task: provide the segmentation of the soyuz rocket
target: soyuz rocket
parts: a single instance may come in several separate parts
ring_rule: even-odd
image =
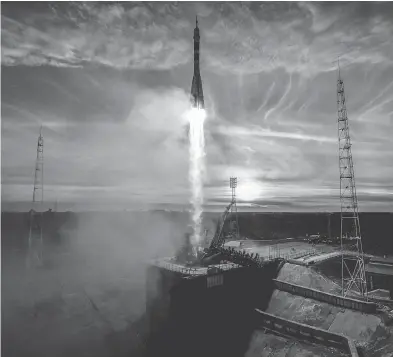
[[[194,72],[192,81],[191,92],[191,104],[193,108],[204,109],[204,101],[201,77],[199,63],[199,55],[200,41],[200,37],[197,17],[196,19],[196,27],[194,30]]]

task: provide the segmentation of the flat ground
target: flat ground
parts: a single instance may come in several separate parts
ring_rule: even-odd
[[[2,329],[3,339],[2,352],[5,357],[34,356],[90,356],[94,357],[117,356],[123,356],[123,354],[113,354],[115,346],[111,343],[110,337],[127,330],[130,324],[137,320],[144,311],[144,286],[139,286],[135,284],[130,276],[106,277],[98,272],[87,274],[80,269],[62,271],[42,271],[38,274],[31,274],[23,276],[3,276],[3,284],[7,287],[3,289],[2,300]],[[121,347],[129,354],[134,347],[129,343],[134,338],[130,333],[127,345]],[[11,278],[16,279],[12,284]]]
[[[60,236],[70,237],[71,247],[55,258],[56,267],[26,274],[20,268],[23,264],[17,256],[10,258],[7,267],[2,259],[2,355],[6,357],[69,357],[124,357],[133,356],[138,337],[130,327],[145,311],[144,263],[151,257],[172,255],[172,239],[180,241],[187,228],[188,222],[176,217],[171,220],[154,215],[150,216],[116,218],[103,216],[83,218],[78,223],[78,227],[67,232],[60,232]],[[247,356],[282,356],[280,349],[288,352],[287,356],[331,356],[324,350],[318,351],[312,346],[304,346],[282,337],[257,332]],[[297,270],[288,266],[288,278],[299,283],[324,284],[326,278],[316,279],[309,271]],[[313,248],[303,241],[276,245],[282,254],[290,254]],[[272,313],[293,313],[285,307],[294,301],[293,297],[281,295],[271,304]],[[372,347],[377,357],[393,355],[392,347],[387,351],[386,339],[380,337]],[[2,232],[2,239],[7,233],[10,243],[22,238],[12,236],[14,225],[10,231]],[[269,254],[269,248],[260,246],[254,250],[266,258]],[[301,317],[301,308],[294,304],[294,314]],[[307,316],[318,315],[319,309],[312,311]],[[2,256],[9,255],[10,251],[2,250]]]
[[[297,254],[310,252],[314,249],[325,252],[331,252],[337,249],[337,247],[321,244],[312,245],[306,242],[302,241],[295,241],[291,242],[281,243],[271,245],[271,243],[266,244],[262,243],[249,247],[244,248],[245,251],[251,253],[258,253],[261,257],[266,258],[270,256],[296,256]]]

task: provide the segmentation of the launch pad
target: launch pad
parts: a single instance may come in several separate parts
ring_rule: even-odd
[[[216,356],[220,355],[233,356],[243,355],[244,350],[248,347],[249,336],[254,328],[253,319],[255,305],[265,309],[274,288],[273,279],[277,273],[279,262],[275,261],[269,262],[263,270],[253,267],[245,267],[232,263],[190,267],[184,264],[176,263],[173,258],[164,258],[150,262],[148,267],[146,291],[147,299],[146,311],[149,327],[149,356],[167,355],[174,356]]]
[[[166,269],[175,273],[179,273],[185,277],[191,278],[206,275],[210,275],[219,272],[242,267],[240,265],[228,262],[229,263],[214,264],[207,266],[203,266],[199,264],[194,264],[190,265],[177,262],[175,258],[160,258],[151,263],[160,268]]]

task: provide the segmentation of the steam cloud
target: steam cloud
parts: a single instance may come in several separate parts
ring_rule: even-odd
[[[5,287],[2,293],[4,335],[7,341],[4,345],[4,355],[14,356],[37,355],[50,355],[61,356],[64,350],[71,350],[78,356],[90,353],[97,357],[131,355],[139,340],[131,340],[134,332],[133,323],[143,315],[145,310],[146,270],[148,261],[156,257],[173,255],[181,243],[184,231],[188,222],[188,216],[181,213],[145,212],[118,212],[108,213],[95,212],[71,214],[65,221],[65,214],[56,213],[56,226],[61,226],[57,235],[47,237],[45,255],[50,265],[44,269],[32,269],[26,272],[24,263],[28,226],[19,229],[15,228],[21,214],[6,217],[6,226],[2,228],[2,235],[7,237],[8,245],[5,246],[7,259],[2,262],[2,283]],[[53,217],[48,217],[46,223],[46,233],[49,234],[48,227]],[[106,337],[114,335],[116,338],[113,342]],[[127,337],[122,341],[124,330]],[[43,342],[42,335],[47,336]],[[23,335],[23,343],[19,342]],[[123,348],[127,353],[122,354]]]

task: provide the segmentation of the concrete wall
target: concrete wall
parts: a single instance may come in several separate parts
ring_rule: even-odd
[[[170,294],[172,287],[179,283],[183,276],[177,272],[172,272],[152,265],[148,267],[146,277],[146,312],[148,324],[148,328],[151,333],[156,333],[154,332],[162,329],[168,319],[170,312],[171,297]]]
[[[355,310],[367,313],[375,313],[377,306],[374,302],[366,302],[358,300],[327,293],[317,290],[309,288],[294,284],[292,284],[275,279],[274,280],[274,284],[277,289],[296,295],[299,295],[304,297],[313,299],[331,304],[337,306]]]
[[[298,339],[303,339],[313,341],[311,342],[322,344],[340,349],[346,352],[350,357],[358,357],[357,349],[353,341],[345,336],[307,325],[291,321],[262,311],[258,309],[255,309],[256,315],[256,323],[258,327],[264,327],[277,332],[292,336]]]

